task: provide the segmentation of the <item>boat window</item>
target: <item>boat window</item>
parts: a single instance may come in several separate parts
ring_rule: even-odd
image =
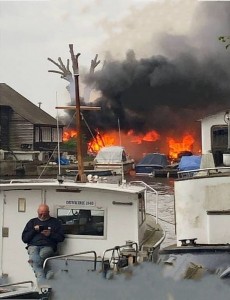
[[[104,234],[104,211],[100,210],[73,209],[67,208],[58,208],[57,211],[57,219],[61,222],[64,229],[65,234],[80,235],[86,235],[103,236]]]
[[[228,141],[228,130],[227,126],[213,126],[212,129],[212,148],[221,148],[226,149]]]
[[[140,225],[144,222],[145,218],[145,203],[144,196],[143,194],[139,194],[138,196],[139,202],[139,225]]]

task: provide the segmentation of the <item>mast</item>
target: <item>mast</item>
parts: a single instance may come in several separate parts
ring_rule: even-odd
[[[84,173],[83,149],[82,144],[81,116],[80,110],[100,110],[100,107],[92,106],[80,106],[79,85],[79,77],[78,58],[80,54],[74,55],[73,44],[69,44],[69,48],[71,56],[73,72],[73,77],[69,67],[69,59],[67,59],[67,65],[65,66],[61,58],[59,57],[57,62],[50,58],[47,59],[53,63],[53,64],[59,68],[59,70],[47,70],[54,73],[60,74],[63,79],[69,81],[70,85],[73,84],[75,85],[75,106],[56,106],[57,109],[64,109],[75,110],[76,119],[77,139],[76,138],[77,144],[76,155],[78,163],[78,174],[75,181],[86,182],[86,177]],[[96,60],[98,56],[97,54],[91,62],[90,73],[93,73],[96,66],[101,62]],[[66,90],[70,89],[69,85]]]
[[[84,173],[83,151],[82,142],[81,122],[80,107],[79,85],[79,75],[78,60],[79,55],[80,57],[80,52],[76,55],[74,54],[73,45],[74,44],[69,44],[69,47],[71,56],[74,79],[75,89],[76,110],[76,119],[77,139],[77,152],[78,170],[78,174],[75,181],[86,182],[86,177]]]

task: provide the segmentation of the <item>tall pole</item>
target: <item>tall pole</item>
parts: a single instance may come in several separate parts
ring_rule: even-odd
[[[83,151],[82,142],[81,121],[80,106],[79,85],[79,75],[78,62],[78,58],[81,54],[79,53],[75,56],[73,48],[73,44],[69,44],[69,46],[72,62],[74,79],[75,87],[76,108],[76,118],[77,138],[77,150],[78,170],[78,174],[76,178],[76,181],[84,182],[86,181],[86,177],[84,173]]]
[[[228,111],[226,111],[224,118],[224,119],[228,126],[228,137],[227,150],[230,150],[230,112]]]

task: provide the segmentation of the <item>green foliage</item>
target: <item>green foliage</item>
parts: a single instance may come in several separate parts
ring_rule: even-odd
[[[72,151],[76,151],[76,146],[77,148],[76,143],[76,138],[72,138],[68,140],[69,141],[63,142],[64,149],[65,148],[67,150]]]
[[[219,36],[218,40],[219,38],[219,42],[220,41],[226,44],[225,46],[226,50],[230,45],[230,36]]]

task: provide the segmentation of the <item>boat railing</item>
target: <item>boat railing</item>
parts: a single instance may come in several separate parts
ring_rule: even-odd
[[[156,190],[146,183],[142,181],[131,181],[130,180],[129,185],[141,185],[145,187],[146,189],[146,194],[145,196],[147,195],[147,191],[149,191],[153,192],[156,196],[156,209],[155,207],[156,213],[156,224],[158,224],[158,201],[159,195],[157,190]],[[146,200],[147,197],[145,197]],[[146,206],[146,203],[145,204]]]
[[[229,173],[230,173],[230,167],[212,167],[212,168],[194,169],[195,170],[180,171],[176,172],[178,173],[178,178],[181,179],[185,179],[202,176],[203,177],[207,177],[215,175],[223,175]]]
[[[94,266],[93,271],[97,270],[96,269],[97,257],[97,255],[95,251],[84,251],[86,252],[81,252],[70,254],[54,256],[50,257],[46,259],[45,260],[43,264],[43,268],[44,270],[46,266],[49,261],[54,260],[60,259],[64,258],[66,262],[67,265],[68,258],[69,259],[74,256],[78,256],[90,254],[93,254],[94,258]]]
[[[0,285],[0,288],[3,288],[16,286],[24,284],[31,284],[31,288],[32,287],[34,286],[34,282],[30,280],[28,281],[22,281],[14,283],[12,283],[4,284]]]
[[[9,184],[7,183],[11,184],[24,183],[38,183],[51,182],[55,182],[58,180],[56,179],[37,179],[33,178],[35,179],[16,179],[4,180],[0,180],[0,183]]]
[[[138,252],[138,244],[135,242],[131,241],[127,241],[125,245],[117,246],[108,249],[104,251],[102,258],[102,273],[106,273],[111,266],[112,264],[114,269],[118,270],[123,267],[128,265],[128,257],[134,256],[137,260]],[[108,252],[112,252],[109,261],[106,255]]]
[[[21,179],[0,179],[0,184],[11,184],[26,183],[48,183],[55,182],[59,181],[59,183],[62,181],[74,182],[74,180],[66,177],[64,176],[63,175],[60,179],[59,176],[57,179],[53,178],[39,178]]]

